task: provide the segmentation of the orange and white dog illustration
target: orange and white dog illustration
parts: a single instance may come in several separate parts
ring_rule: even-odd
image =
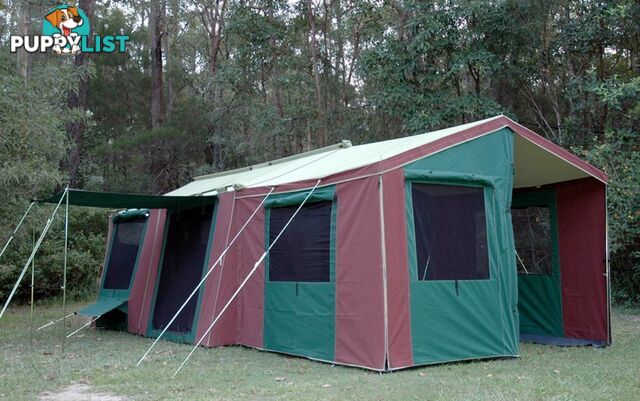
[[[79,15],[77,7],[69,7],[65,9],[56,9],[45,17],[53,26],[59,29],[61,33],[53,35],[54,39],[61,36],[70,37],[78,36],[78,34],[71,31],[84,23],[83,18]],[[67,47],[61,48],[60,44],[53,46],[52,50],[58,54],[72,54],[74,55],[80,52],[80,48],[78,44],[73,44],[70,49]]]

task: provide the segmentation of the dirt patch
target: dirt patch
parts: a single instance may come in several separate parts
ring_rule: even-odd
[[[39,400],[44,401],[85,401],[89,400],[94,401],[128,401],[128,398],[104,393],[95,392],[90,386],[83,384],[74,384],[63,389],[59,392],[52,393],[50,392],[45,392],[39,395]]]

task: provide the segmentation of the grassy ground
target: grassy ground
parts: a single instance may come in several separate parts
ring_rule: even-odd
[[[97,391],[126,396],[134,400],[186,399],[193,400],[507,400],[640,400],[640,309],[620,308],[614,310],[613,323],[615,346],[599,350],[589,347],[567,348],[522,344],[521,359],[482,361],[417,368],[383,375],[354,368],[341,367],[239,347],[198,350],[176,379],[171,379],[174,370],[190,350],[190,346],[161,342],[139,369],[134,365],[150,344],[151,340],[124,333],[86,330],[66,341],[63,354],[61,325],[36,333],[32,347],[29,332],[29,308],[19,307],[10,310],[0,323],[0,400],[32,400],[45,391],[54,392],[73,384],[87,384]],[[60,307],[44,306],[36,308],[35,327],[61,316]],[[86,320],[73,317],[67,331],[80,327]]]

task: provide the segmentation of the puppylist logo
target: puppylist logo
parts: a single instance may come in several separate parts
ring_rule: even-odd
[[[123,54],[126,50],[126,43],[131,38],[127,35],[97,35],[93,37],[93,42],[91,46],[89,41],[90,29],[90,22],[83,10],[77,7],[62,5],[53,9],[44,17],[42,29],[43,35],[11,35],[10,40],[10,51],[14,53],[23,48],[27,53],[44,53],[50,50],[57,54],[66,55],[75,55],[79,53],[111,53],[118,52]]]

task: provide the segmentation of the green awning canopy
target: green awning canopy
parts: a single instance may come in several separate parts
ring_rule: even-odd
[[[96,316],[100,316],[106,313],[119,307],[128,302],[128,298],[99,298],[95,303],[84,308],[78,311],[78,314],[91,317]]]
[[[144,208],[155,209],[159,208],[168,209],[174,209],[176,208],[185,209],[207,205],[215,202],[216,196],[173,196],[130,194],[90,191],[74,189],[69,189],[69,205],[109,208]],[[48,198],[34,200],[40,203],[58,203],[65,192],[63,191]]]

